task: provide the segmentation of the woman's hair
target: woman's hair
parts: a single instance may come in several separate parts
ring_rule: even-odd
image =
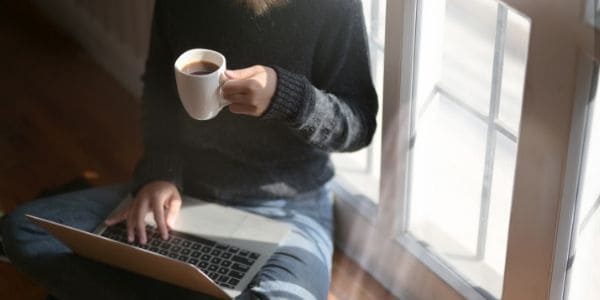
[[[288,0],[236,0],[238,3],[247,7],[251,10],[257,15],[262,15],[266,13],[271,9],[278,6],[285,4]]]

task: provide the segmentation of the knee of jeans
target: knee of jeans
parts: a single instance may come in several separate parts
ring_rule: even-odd
[[[277,250],[254,279],[250,287],[250,292],[259,298],[311,299],[326,299],[330,282],[330,273],[326,263],[315,253],[302,248],[284,246]]]
[[[49,235],[42,229],[28,220],[25,215],[27,213],[21,209],[17,209],[2,218],[1,231],[3,241],[4,249],[9,259],[13,262],[27,261],[31,256],[35,255],[33,246],[36,242],[49,237]]]

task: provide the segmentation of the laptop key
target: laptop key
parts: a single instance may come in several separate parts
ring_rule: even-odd
[[[198,250],[202,248],[201,247],[202,245],[198,243],[194,243],[191,248],[194,250]]]
[[[231,266],[232,262],[227,260],[223,260],[221,263],[221,266],[226,267],[227,267]]]
[[[222,244],[218,244],[214,247],[217,249],[221,250],[225,250],[229,247],[226,245]]]
[[[219,276],[219,274],[214,272],[211,272],[208,274],[211,279],[216,280]]]
[[[221,283],[225,283],[226,284],[229,280],[230,278],[229,277],[225,275],[221,275],[218,280],[220,284]]]
[[[234,286],[235,287],[239,282],[239,280],[234,278],[230,278],[228,282],[230,284]]]
[[[242,272],[246,272],[248,271],[250,267],[249,266],[236,263],[235,262],[231,268],[231,269]]]
[[[233,254],[228,252],[224,252],[223,254],[222,252],[221,258],[225,259],[229,259],[231,258]]]
[[[241,279],[243,278],[244,275],[245,274],[234,270],[231,270],[228,275],[234,278],[242,280]]]
[[[218,266],[216,265],[210,265],[208,268],[209,271],[216,271],[218,270]]]
[[[181,250],[181,247],[177,246],[174,246],[171,250],[172,252],[177,253]]]
[[[221,253],[221,251],[220,250],[216,250],[216,249],[212,251],[211,254],[211,255],[215,256],[219,256]]]
[[[192,251],[189,249],[184,249],[180,252],[182,253],[180,254],[187,255]]]
[[[210,261],[211,257],[211,256],[204,254],[206,255],[202,255],[201,259],[204,261]]]
[[[211,263],[215,264],[219,264],[221,261],[221,259],[217,257],[214,257],[211,261]]]
[[[192,242],[185,240],[187,241],[183,241],[182,243],[182,247],[190,247],[191,243]]]
[[[251,259],[255,259],[255,260],[259,258],[261,256],[257,253],[251,252],[249,256]]]
[[[200,252],[196,251],[194,251],[191,256],[195,258],[198,258],[201,254]]]
[[[195,265],[197,265],[199,261],[197,259],[193,258],[189,259],[188,263]]]
[[[198,265],[201,269],[205,270],[208,266],[208,263],[204,261],[200,262]]]
[[[214,246],[216,243],[216,242],[202,238],[198,237],[195,238],[201,243],[210,247]]]
[[[239,252],[239,248],[235,247],[230,247],[228,251],[231,253],[235,253],[234,254]]]
[[[236,262],[248,265],[252,265],[255,261],[255,260],[249,258],[236,255],[231,259],[231,260]]]
[[[239,253],[240,256],[247,256],[249,255],[249,251],[245,250],[241,250]]]
[[[227,268],[223,268],[223,267],[219,269],[218,272],[222,274],[227,274],[229,270]]]
[[[201,251],[205,253],[209,253],[211,249],[210,247],[206,246],[204,247],[203,247]]]

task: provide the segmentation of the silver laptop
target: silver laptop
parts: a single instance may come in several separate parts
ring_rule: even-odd
[[[109,227],[101,226],[91,233],[35,216],[27,215],[30,220],[44,228],[78,254],[85,257],[186,288],[224,299],[231,299],[240,294],[277,248],[290,229],[290,225],[229,207],[203,201],[185,196],[179,216],[170,233],[168,241],[161,239],[151,213],[146,217],[148,240],[147,244],[128,243],[125,225],[119,224]],[[132,199],[128,196],[115,211]]]

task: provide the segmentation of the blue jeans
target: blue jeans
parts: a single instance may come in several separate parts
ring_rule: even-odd
[[[41,229],[27,220],[23,215],[28,214],[42,217],[88,231],[95,229],[129,191],[128,186],[113,186],[92,189],[36,200],[18,208],[4,218],[2,233],[8,257],[16,267],[44,286],[58,299],[213,299],[208,296],[93,261],[73,254],[68,248]],[[332,250],[332,196],[327,187],[322,188],[291,199],[270,200],[247,202],[241,201],[224,203],[238,208],[292,224],[293,229],[278,249],[248,287],[238,298],[243,299],[326,299],[330,282]]]

